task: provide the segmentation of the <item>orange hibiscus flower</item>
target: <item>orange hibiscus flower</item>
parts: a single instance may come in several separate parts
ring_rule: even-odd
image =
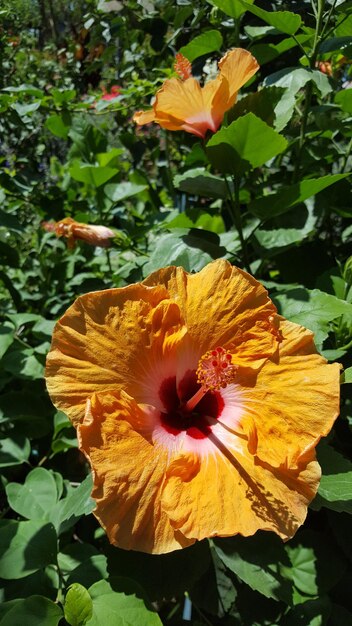
[[[156,122],[163,128],[174,131],[184,130],[197,136],[204,138],[208,130],[215,132],[221,125],[225,112],[233,106],[237,98],[238,91],[255,73],[259,68],[257,61],[247,50],[236,48],[229,51],[219,62],[219,73],[216,78],[205,83],[203,87],[191,74],[191,66],[182,55],[178,55],[175,68],[181,78],[173,78],[166,80],[162,87],[157,91],[152,110],[135,112],[133,119],[139,126],[152,122]]]
[[[292,537],[306,517],[307,506],[317,492],[321,470],[315,458],[315,445],[329,431],[338,413],[339,393],[339,364],[330,365],[316,353],[311,332],[280,317],[263,286],[247,273],[219,259],[195,274],[189,274],[181,268],[169,267],[156,272],[143,282],[121,288],[91,293],[79,297],[57,323],[46,369],[47,386],[53,402],[70,417],[78,432],[79,445],[91,464],[94,480],[95,513],[112,543],[123,548],[155,553],[165,553],[191,544],[206,537],[254,534],[259,529],[273,531],[285,539]]]
[[[67,238],[67,244],[69,248],[73,249],[77,240],[82,240],[94,246],[107,247],[111,245],[111,239],[115,237],[116,235],[112,229],[101,225],[92,225],[78,222],[71,218],[67,217],[57,222],[42,222],[42,227],[49,232],[55,232],[57,237],[63,237]]]

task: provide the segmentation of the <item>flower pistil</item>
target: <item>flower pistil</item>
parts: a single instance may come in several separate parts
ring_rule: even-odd
[[[223,388],[234,381],[238,370],[238,366],[232,363],[232,356],[230,352],[222,347],[217,347],[216,349],[206,352],[199,360],[197,371],[197,381],[201,386],[193,396],[185,403],[183,410],[190,413],[208,391],[214,391]]]

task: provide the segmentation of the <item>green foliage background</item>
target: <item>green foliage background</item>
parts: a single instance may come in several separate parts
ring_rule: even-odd
[[[184,0],[77,0],[70,2],[3,0],[0,11],[0,304],[3,323],[0,332],[0,508],[0,626],[64,626],[146,626],[178,624],[240,626],[347,626],[351,624],[352,402],[351,396],[352,298],[352,197],[350,179],[352,136],[352,3],[348,1]],[[323,475],[319,492],[299,533],[286,545],[270,533],[201,542],[193,547],[164,556],[151,556],[112,548],[91,513],[91,479],[67,417],[53,408],[45,389],[43,371],[54,322],[79,293],[137,282],[156,268],[174,263],[195,272],[213,259],[223,257],[248,270],[265,284],[282,315],[315,331],[317,347],[330,361],[337,360],[344,365],[341,415],[329,437],[317,447]],[[211,74],[223,53],[238,45],[251,51],[262,67],[228,113],[221,129],[203,143],[190,134],[165,132],[156,125],[137,130],[131,120],[134,111],[147,107],[154,92],[173,71],[174,54],[180,50],[193,62],[194,75],[201,76],[204,63]],[[116,228],[114,245],[108,251],[81,243],[72,250],[41,226],[42,221],[66,218]],[[103,91],[118,83],[122,92],[114,100],[102,100]]]

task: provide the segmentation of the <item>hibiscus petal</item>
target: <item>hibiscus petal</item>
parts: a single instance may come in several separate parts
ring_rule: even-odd
[[[235,48],[226,53],[226,55],[219,61],[220,77],[221,79],[225,79],[228,87],[228,98],[225,105],[226,106],[225,111],[235,103],[238,91],[258,70],[260,66],[250,52],[240,48]],[[213,102],[214,109],[221,105],[221,99],[223,99],[223,95],[222,90],[219,90],[216,101]]]
[[[190,539],[197,540],[212,536],[231,536],[239,533],[245,536],[253,535],[257,530],[268,530],[276,532],[284,539],[291,538],[306,517],[307,506],[316,493],[320,477],[320,468],[312,452],[296,471],[274,469],[266,463],[261,463],[244,448],[242,452],[225,446],[215,435],[209,435],[213,444],[214,452],[196,466],[193,455],[185,455],[173,461],[168,469],[162,492],[162,507],[169,517],[174,528]]]
[[[174,78],[167,80],[156,94],[156,99],[154,104],[155,116],[155,120],[162,127],[169,130],[185,130],[198,136],[203,137],[208,129],[215,131],[217,128],[211,115],[211,108],[208,102],[203,99],[203,91],[198,81],[192,77],[184,81]]]
[[[144,125],[155,121],[155,114],[154,109],[149,109],[151,110],[144,111],[140,111],[136,112],[133,116],[133,121],[139,125]]]
[[[134,400],[122,392],[120,396],[109,394],[94,395],[89,403],[84,422],[78,428],[79,445],[89,460],[93,470],[94,484],[92,495],[96,502],[95,514],[108,535],[110,542],[125,549],[133,549],[150,553],[159,553],[168,552],[188,545],[192,542],[173,529],[166,514],[162,509],[160,494],[168,461],[168,450],[160,448],[156,450],[152,438],[155,416],[152,409],[140,407]]]
[[[255,382],[240,373],[237,381],[242,390],[243,409],[242,428],[246,430],[254,419],[258,440],[256,453],[259,457],[275,466],[295,467],[305,453],[317,444],[320,438],[329,432],[339,412],[339,377],[340,365],[336,363],[328,365],[325,359],[316,353],[312,333],[296,324],[283,321],[280,328],[284,339],[280,345],[278,357],[267,360],[256,377]]]
[[[227,261],[218,260],[211,263],[198,273],[190,275],[181,268],[169,267],[154,273],[143,282],[148,285],[164,284],[173,300],[179,305],[187,328],[194,357],[198,359],[207,351],[219,345],[225,347],[229,345],[234,356],[233,362],[240,365],[260,366],[265,359],[277,350],[278,341],[271,331],[271,317],[276,315],[276,309],[263,286],[247,273],[230,265]]]
[[[155,398],[158,389],[157,380],[161,381],[170,368],[174,375],[175,367],[173,363],[175,351],[185,332],[177,304],[168,302],[166,289],[160,286],[152,288],[137,284],[125,288],[89,293],[78,298],[58,322],[55,328],[51,350],[47,358],[46,378],[49,392],[57,407],[67,413],[74,424],[83,419],[86,401],[94,392],[123,389],[138,400],[146,403]],[[148,395],[149,390],[156,390],[151,399]]]

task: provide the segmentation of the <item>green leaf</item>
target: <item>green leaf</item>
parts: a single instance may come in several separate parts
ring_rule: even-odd
[[[67,583],[69,585],[75,583],[79,583],[85,587],[89,587],[100,580],[108,577],[107,562],[106,556],[102,554],[96,554],[86,559],[83,563],[79,565],[71,571]]]
[[[281,188],[277,193],[264,196],[253,201],[248,207],[249,211],[262,220],[278,216],[286,212],[294,206],[304,201],[349,175],[350,174],[337,174],[324,176],[316,179],[306,179],[288,187]]]
[[[8,314],[7,317],[12,321],[15,326],[16,330],[19,330],[21,327],[33,322],[36,322],[42,319],[40,315],[29,313],[17,313],[15,314]]]
[[[0,227],[1,227],[21,233],[24,229],[17,218],[14,214],[8,213],[0,209]],[[3,201],[4,200],[6,196],[4,195]]]
[[[16,598],[27,598],[31,596],[39,594],[45,596],[50,599],[56,601],[58,590],[60,586],[60,580],[56,565],[49,565],[45,568],[37,571],[25,577],[16,580],[4,581],[2,579],[2,592],[7,601]]]
[[[0,439],[0,467],[9,467],[22,464],[28,460],[31,450],[30,441],[21,434],[20,435],[16,435],[9,438]]]
[[[249,94],[238,101],[227,113],[227,121],[230,123],[249,112],[254,114],[263,121],[270,126],[273,126],[275,121],[275,108],[280,100],[284,92],[284,89],[279,87],[265,87],[257,92]]]
[[[296,104],[296,93],[303,88],[308,81],[313,81],[322,98],[326,96],[332,91],[332,87],[327,76],[320,71],[303,68],[285,68],[274,73],[266,77],[264,81],[264,86],[270,86],[275,85],[286,89],[285,93],[275,108],[276,121],[275,122],[275,128],[279,131],[284,128],[291,118]]]
[[[44,367],[42,362],[38,360],[38,359],[33,348],[26,348],[19,344],[15,346],[15,342],[2,358],[2,364],[4,369],[19,378],[24,379],[42,379],[44,375]]]
[[[65,576],[87,561],[93,556],[101,556],[96,548],[92,544],[84,543],[80,543],[76,542],[66,545],[58,555],[58,562],[60,569]]]
[[[52,511],[51,516],[51,520],[55,527],[59,529],[59,535],[76,523],[76,522],[81,516],[90,514],[95,506],[95,502],[91,499],[91,493],[93,484],[92,479],[92,475],[90,473],[78,487],[72,488],[67,497],[58,502]]]
[[[272,533],[258,532],[252,537],[245,537],[237,536],[232,538],[218,539],[214,541],[216,553],[226,566],[254,590],[269,598],[291,604],[292,600],[292,588],[291,581],[287,579],[287,569],[290,565],[282,541]]]
[[[296,626],[299,624],[303,626],[323,626],[332,625],[329,619],[331,612],[331,600],[327,597],[311,600],[309,600],[298,604],[288,612],[280,622],[280,626]]]
[[[319,487],[318,494],[310,506],[317,511],[323,506],[338,512],[344,512],[352,514],[352,463],[327,444],[319,444],[317,451],[318,460],[322,468],[322,477]]]
[[[76,163],[69,168],[69,172],[72,178],[77,181],[90,185],[97,188],[103,185],[117,174],[118,170],[114,168],[106,167],[95,166],[82,163]]]
[[[352,383],[352,367],[349,367],[344,370],[342,377],[342,383]]]
[[[71,127],[71,118],[68,112],[64,112],[61,114],[55,114],[51,116],[46,119],[45,125],[50,131],[55,136],[63,139],[67,139],[69,131]]]
[[[30,437],[39,437],[48,433],[51,428],[51,418],[50,403],[37,393],[32,393],[28,391],[22,391],[18,390],[2,394],[0,398],[0,420],[6,428],[7,423],[11,429],[15,423],[19,424],[21,434]]]
[[[294,585],[302,594],[314,596],[321,595],[333,588],[342,577],[346,568],[346,563],[334,546],[330,543],[326,542],[325,534],[303,529],[289,542],[285,546],[286,551],[292,564],[292,568],[290,571]]]
[[[44,91],[41,90],[31,85],[27,84],[23,84],[19,86],[9,86],[2,89],[2,91],[6,92],[15,93],[20,93],[40,98],[44,96]]]
[[[232,578],[230,571],[224,564],[217,554],[216,550],[214,548],[211,550],[215,576],[217,592],[218,592],[221,603],[225,613],[229,612],[231,608],[235,603],[237,596],[237,590]]]
[[[228,195],[228,189],[225,181],[221,178],[209,173],[202,167],[191,169],[182,174],[176,175],[174,178],[174,186],[184,192],[203,197],[218,198],[225,199]],[[233,189],[233,185],[231,183],[231,189]]]
[[[224,233],[226,230],[224,222],[220,215],[213,215],[198,209],[188,209],[184,212],[180,213],[176,210],[171,213],[170,218],[165,219],[164,222],[165,228],[169,229],[176,228],[193,228],[202,229],[216,233]]]
[[[107,185],[104,189],[106,196],[110,199],[115,202],[119,202],[125,199],[133,196],[147,189],[147,185],[136,184],[129,182],[122,182],[124,183],[113,184]]]
[[[208,541],[204,540],[184,549],[166,554],[154,555],[137,552],[130,552],[111,546],[107,550],[109,576],[120,576],[122,571],[125,576],[132,579],[144,588],[151,601],[159,601],[165,598],[169,599],[179,596],[192,587],[210,567],[210,553]]]
[[[352,314],[352,304],[317,289],[311,290],[303,288],[297,288],[276,296],[274,301],[278,304],[280,313],[285,317],[291,321],[306,327],[315,332],[315,343],[320,346],[329,333],[329,323],[333,320],[345,314]]]
[[[269,230],[258,228],[253,235],[263,249],[262,253],[269,257],[279,253],[283,248],[291,246],[296,243],[300,243],[306,238],[315,232],[319,216],[319,212],[315,210],[313,202],[307,202],[307,207],[303,204],[298,206],[294,214],[289,214],[288,221],[294,224],[299,223],[303,224],[301,228],[289,227],[273,228]]]
[[[99,165],[104,167],[106,166],[110,166],[118,169],[121,162],[120,157],[125,151],[121,148],[113,148],[109,150],[109,152],[95,154]]]
[[[344,112],[352,114],[352,88],[342,90],[336,93],[334,100],[336,104],[339,104]]]
[[[62,610],[52,601],[42,596],[37,595],[21,600],[17,600],[15,603],[11,602],[4,604],[12,604],[11,608],[7,611],[0,621],[0,626],[18,626],[22,625],[29,626],[57,626],[63,615]]]
[[[93,616],[93,605],[92,600],[87,589],[78,583],[75,583],[70,586],[66,595],[64,607],[64,616],[66,621],[72,626],[84,626],[88,620]]]
[[[203,55],[208,54],[215,51],[219,51],[222,47],[223,39],[221,33],[217,30],[209,30],[194,38],[186,45],[181,48],[179,52],[187,58],[191,63],[197,58]]]
[[[53,98],[55,105],[59,107],[64,105],[71,101],[75,98],[77,92],[73,89],[59,89],[53,88],[50,93]]]
[[[276,10],[272,12],[267,11],[255,5],[252,5],[247,2],[240,0],[243,7],[248,11],[260,18],[269,25],[286,34],[291,35],[295,34],[301,25],[301,17],[297,14],[287,11],[278,11]]]
[[[111,584],[104,580],[96,583],[88,589],[93,601],[93,617],[86,624],[86,626],[100,626],[103,624],[114,624],[114,626],[162,626],[162,623],[158,615],[153,610],[149,609],[142,595],[140,588],[132,581],[124,579],[114,579]],[[114,588],[120,588],[126,591],[114,591]]]
[[[56,483],[52,473],[45,469],[39,467],[31,471],[26,478],[24,485],[17,483],[9,483],[6,487],[6,492],[10,506],[15,511],[24,517],[28,519],[48,521],[50,517],[50,513],[57,501]]]
[[[36,571],[56,562],[57,537],[53,525],[35,521],[0,520],[0,577],[8,580],[22,578]]]
[[[261,66],[264,64],[272,61],[289,50],[290,50],[300,44],[303,45],[311,39],[311,34],[301,34],[294,37],[287,37],[276,44],[272,43],[255,43],[251,48],[251,52]],[[269,34],[278,34],[273,28],[274,32]]]
[[[54,327],[56,322],[52,320],[48,320],[44,318],[40,318],[35,324],[32,329],[33,334],[41,339],[51,339],[53,333]]]
[[[12,246],[0,240],[0,263],[5,266],[9,266],[15,268],[19,267],[19,254],[17,250]]]
[[[2,358],[11,344],[13,343],[14,339],[15,330],[13,326],[7,322],[4,322],[0,327],[0,358]]]
[[[213,135],[208,142],[206,147],[208,156],[213,166],[223,173],[229,173],[238,176],[242,174],[246,171],[263,165],[269,160],[285,150],[287,146],[287,142],[285,138],[280,135],[260,119],[252,113],[249,113],[244,116],[231,123],[228,127],[223,128]]]
[[[25,117],[37,110],[40,107],[41,103],[40,101],[38,101],[28,104],[22,104],[18,102],[13,103],[11,106],[18,114],[21,118]]]
[[[318,54],[324,54],[338,51],[342,50],[347,47],[352,47],[352,36],[343,36],[341,37],[333,37],[324,41],[319,45],[318,50]]]
[[[247,10],[243,5],[243,3],[239,0],[210,0],[211,4],[221,9],[225,14],[237,19]],[[253,4],[254,0],[249,0],[246,4]]]
[[[151,253],[149,261],[144,265],[143,270],[144,275],[146,276],[158,268],[169,265],[181,266],[188,271],[198,271],[213,259],[222,257],[227,251],[220,245],[220,241],[217,234],[197,229],[187,229],[175,228],[172,233],[159,235],[150,247]]]

